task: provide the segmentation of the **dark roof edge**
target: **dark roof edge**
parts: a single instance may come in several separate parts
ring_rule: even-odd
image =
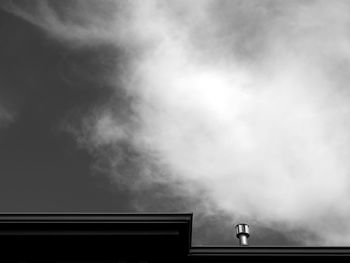
[[[265,256],[263,255],[270,256],[274,255],[277,256],[317,256],[330,255],[334,256],[336,255],[343,256],[345,255],[350,256],[350,247],[218,247],[211,246],[206,247],[205,246],[201,247],[192,247],[190,250],[189,256],[193,257],[224,256]]]
[[[30,221],[73,221],[99,221],[103,222],[107,221],[122,222],[128,221],[139,222],[145,221],[150,222],[187,222],[192,226],[193,217],[193,213],[77,213],[61,212],[59,213],[0,213],[0,223],[6,221],[21,221],[25,222]]]

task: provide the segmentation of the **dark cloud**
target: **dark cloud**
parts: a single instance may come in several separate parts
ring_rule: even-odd
[[[128,210],[127,193],[122,190],[118,193],[111,189],[108,179],[91,171],[92,158],[87,152],[78,148],[76,142],[72,136],[64,130],[66,123],[76,123],[94,105],[107,99],[110,93],[101,80],[108,70],[108,59],[103,58],[108,56],[109,49],[89,50],[77,52],[59,44],[51,39],[39,29],[17,17],[0,10],[0,52],[1,106],[9,110],[15,117],[11,123],[0,131],[0,174],[0,211],[123,211]],[[100,63],[105,63],[101,72]]]

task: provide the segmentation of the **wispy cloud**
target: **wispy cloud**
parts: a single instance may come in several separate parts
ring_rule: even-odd
[[[347,221],[350,214],[350,163],[347,158],[350,154],[350,110],[348,85],[350,59],[349,14],[350,4],[346,1],[209,1],[140,1],[104,1],[97,4],[93,1],[70,1],[55,5],[50,1],[35,1],[36,8],[29,10],[13,1],[8,10],[41,27],[54,37],[73,46],[81,47],[106,43],[114,45],[125,57],[116,67],[116,74],[109,79],[118,94],[123,91],[123,108],[117,96],[85,118],[82,141],[94,152],[101,156],[112,177],[135,190],[141,190],[153,184],[168,185],[169,194],[194,198],[200,194],[205,201],[199,208],[209,214],[217,211],[267,226],[277,222],[290,230],[303,228],[318,237],[305,241],[309,244],[349,245],[350,241],[350,226]]]
[[[4,96],[3,95],[0,99],[0,129],[8,127],[8,125],[9,125],[15,121],[16,117],[16,111],[14,107],[4,98]],[[1,74],[0,77],[0,90],[6,86],[4,85],[9,85],[3,81],[2,82]]]
[[[15,120],[14,115],[13,113],[6,109],[0,106],[0,129],[3,128],[5,128]]]

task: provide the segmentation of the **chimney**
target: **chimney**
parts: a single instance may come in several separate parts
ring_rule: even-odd
[[[249,225],[247,224],[238,224],[235,226],[236,230],[236,237],[239,238],[240,246],[248,246],[249,229]]]

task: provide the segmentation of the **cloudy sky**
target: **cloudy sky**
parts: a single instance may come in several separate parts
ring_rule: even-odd
[[[194,212],[193,244],[198,245],[237,245],[233,235],[233,224],[244,221],[252,226],[251,245],[350,245],[350,161],[350,96],[348,85],[350,78],[350,1],[206,0],[177,1],[139,0],[122,1],[114,0],[35,0],[31,1],[3,0],[0,6],[0,211],[124,212]]]

